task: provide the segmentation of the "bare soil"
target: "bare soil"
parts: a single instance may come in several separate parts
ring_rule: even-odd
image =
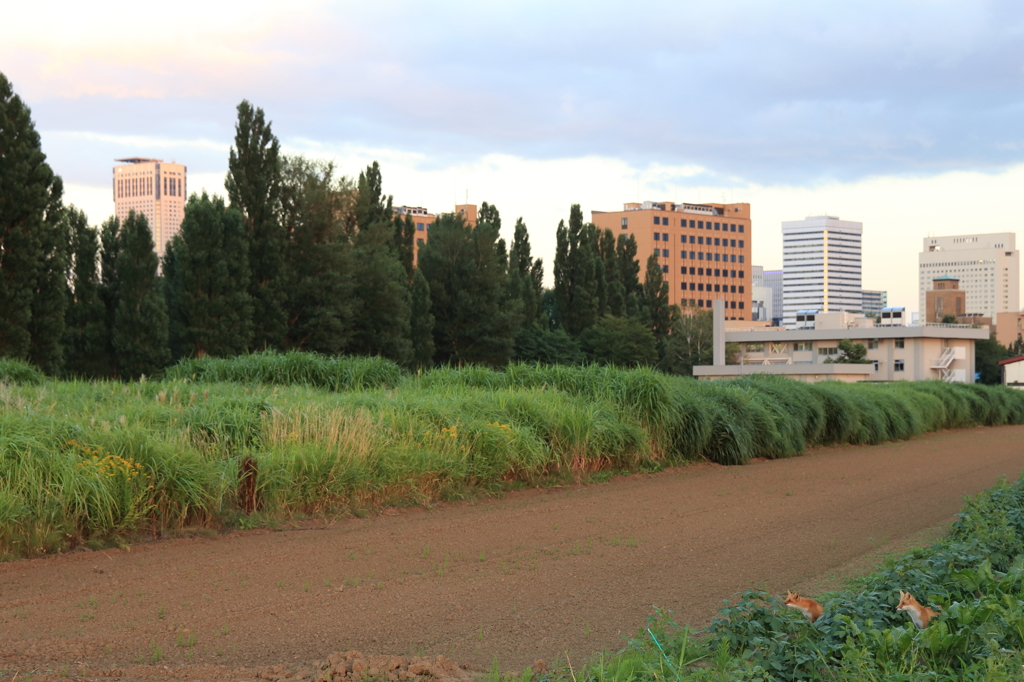
[[[397,680],[421,675],[457,679],[455,661],[470,669],[489,669],[495,657],[506,671],[566,657],[579,664],[601,649],[618,650],[656,606],[674,611],[677,622],[705,626],[730,595],[756,585],[775,592],[791,588],[813,594],[870,569],[882,554],[929,542],[944,531],[967,496],[992,486],[1001,475],[1016,478],[1024,468],[1024,425],[943,432],[881,446],[820,449],[793,459],[730,467],[698,464],[651,475],[616,477],[607,484],[522,491],[495,498],[445,504],[432,508],[389,509],[369,518],[347,518],[300,529],[258,530],[139,544],[126,551],[116,549],[0,564],[0,679],[56,675],[126,679],[245,679],[278,677],[319,661],[326,668],[406,657],[391,672]]]

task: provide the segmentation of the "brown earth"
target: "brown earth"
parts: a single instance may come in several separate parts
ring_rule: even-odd
[[[0,679],[46,674],[127,679],[270,679],[335,654],[334,665],[351,649],[384,656],[374,659],[350,653],[347,665],[401,655],[408,657],[392,674],[411,678],[412,664],[425,675],[453,678],[456,660],[468,667],[489,668],[495,656],[506,671],[568,656],[577,664],[601,649],[615,650],[644,623],[654,605],[674,611],[677,622],[706,625],[726,598],[745,588],[818,590],[837,585],[844,576],[868,570],[881,554],[927,541],[941,533],[961,506],[962,497],[992,486],[1000,475],[1015,478],[1024,470],[1024,425],[944,432],[880,446],[821,449],[793,459],[729,468],[701,463],[652,475],[620,476],[607,484],[517,492],[498,498],[382,512],[375,517],[341,519],[316,528],[252,531],[165,541],[0,565]]]

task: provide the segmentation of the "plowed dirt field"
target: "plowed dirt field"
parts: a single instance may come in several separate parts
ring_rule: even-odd
[[[846,574],[869,569],[874,558],[941,535],[966,496],[993,485],[1001,474],[1015,479],[1024,469],[1024,426],[947,431],[880,446],[817,450],[796,458],[729,468],[700,464],[649,475],[619,477],[606,484],[515,492],[504,497],[382,512],[369,518],[348,518],[301,529],[259,530],[138,544],[129,551],[108,550],[0,564],[0,679],[62,673],[73,677],[135,679],[244,679],[305,665],[336,652],[437,657],[488,669],[496,656],[506,671],[567,655],[576,663],[603,649],[616,649],[643,624],[653,605],[674,611],[679,623],[706,624],[729,595],[756,585],[777,592],[792,588],[815,594]]]

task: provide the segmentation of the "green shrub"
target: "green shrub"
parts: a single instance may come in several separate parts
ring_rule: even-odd
[[[0,383],[21,384],[32,385],[40,383],[44,378],[43,373],[36,367],[26,362],[7,358],[0,358]]]

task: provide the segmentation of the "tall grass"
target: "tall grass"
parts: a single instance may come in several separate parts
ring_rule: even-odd
[[[33,379],[0,384],[0,553],[20,556],[129,535],[225,523],[252,510],[275,517],[453,498],[514,484],[534,484],[560,476],[578,477],[601,470],[634,470],[702,459],[723,464],[743,464],[754,458],[791,457],[818,445],[879,443],[942,428],[1024,423],[1024,394],[1000,387],[904,382],[884,385],[804,384],[777,377],[753,376],[733,382],[699,382],[643,370],[515,364],[500,372],[481,368],[441,369],[418,376],[402,376],[393,364],[377,359],[334,359],[292,353],[187,361],[161,381],[130,384]]]

